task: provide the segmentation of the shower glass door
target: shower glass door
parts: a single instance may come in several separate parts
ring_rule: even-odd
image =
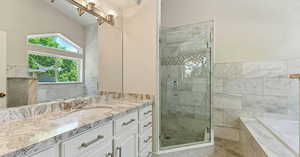
[[[209,21],[210,22],[205,22],[173,27],[165,27],[160,29],[160,148],[161,150],[183,146],[198,144],[209,143],[211,142],[211,86],[212,52],[213,22]]]

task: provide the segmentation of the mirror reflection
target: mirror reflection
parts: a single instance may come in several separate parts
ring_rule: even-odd
[[[115,14],[113,8],[105,6],[101,9],[105,12],[110,11],[110,14],[104,15],[100,18],[90,14],[90,12],[98,11],[100,7],[96,6],[91,6],[90,10],[78,10],[78,7],[66,0],[61,1],[43,0],[28,0],[24,1],[18,0],[5,0],[0,7],[0,14],[1,18],[0,31],[0,109],[4,109],[8,107],[16,107],[83,96],[97,94],[100,90],[100,73],[99,69],[100,63],[100,57],[98,39],[100,27],[113,27]],[[78,3],[86,3],[82,0],[78,0]],[[121,91],[122,86],[115,88]],[[122,70],[122,65],[116,68]],[[119,83],[122,84],[121,77]]]

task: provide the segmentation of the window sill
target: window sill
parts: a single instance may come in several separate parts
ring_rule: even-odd
[[[79,84],[83,84],[83,82],[38,82],[38,85],[66,85]]]

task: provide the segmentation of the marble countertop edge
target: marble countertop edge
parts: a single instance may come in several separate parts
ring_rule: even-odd
[[[65,132],[59,133],[59,134],[42,138],[34,142],[30,142],[25,146],[21,148],[12,149],[8,151],[5,151],[1,152],[1,147],[0,148],[0,157],[23,157],[37,153],[47,149],[58,143],[63,141],[77,136],[89,130],[94,129],[100,127],[104,125],[112,120],[117,119],[122,116],[128,114],[129,114],[139,109],[139,108],[143,108],[151,105],[154,103],[149,101],[150,102],[133,102],[133,106],[125,110],[118,112],[114,111],[109,115],[103,118],[103,117],[97,120],[93,121],[88,124],[83,125],[76,128],[73,128],[69,130],[65,130]],[[1,146],[1,142],[0,141],[0,146]],[[128,104],[130,103],[129,101]]]
[[[0,157],[24,157],[28,155],[32,155],[34,154],[50,148],[58,143],[63,141],[69,139],[73,138],[83,133],[92,129],[95,129],[104,125],[112,120],[113,120],[114,115],[111,116],[104,119],[99,120],[83,126],[73,129],[57,135],[47,138],[24,147],[16,150],[11,150],[11,152],[9,152],[3,155],[0,155]],[[71,134],[73,135],[68,135]]]

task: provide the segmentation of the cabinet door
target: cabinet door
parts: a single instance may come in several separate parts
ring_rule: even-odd
[[[113,149],[112,146],[112,142],[110,142],[104,145],[100,148],[92,152],[85,155],[82,156],[84,157],[113,157],[112,150]]]
[[[114,142],[116,142],[115,149],[115,157],[138,157],[138,135],[137,131],[132,131],[131,133],[127,134],[125,134],[119,138]]]

